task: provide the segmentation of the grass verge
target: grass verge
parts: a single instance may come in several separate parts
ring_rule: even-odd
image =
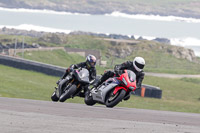
[[[118,106],[120,107],[137,108],[146,109],[171,111],[184,112],[200,113],[200,91],[199,82],[195,82],[200,80],[200,79],[173,79],[153,77],[146,76],[143,83],[158,86],[162,89],[163,93],[162,99],[146,98],[135,96],[131,96],[130,100],[121,102]],[[54,77],[39,73],[30,71],[22,70],[2,65],[0,65],[0,97],[9,97],[20,98],[40,100],[45,100],[49,101],[51,95],[54,90],[55,83],[60,77]],[[84,104],[83,98],[74,97],[76,98],[67,100],[67,102]]]

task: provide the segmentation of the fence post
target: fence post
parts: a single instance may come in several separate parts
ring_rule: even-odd
[[[14,54],[14,58],[16,55],[16,51],[17,43],[17,39],[15,39],[15,43]]]
[[[22,58],[24,58],[24,38],[23,36],[22,48]]]

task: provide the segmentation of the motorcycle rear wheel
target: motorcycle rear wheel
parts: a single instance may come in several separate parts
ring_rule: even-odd
[[[71,97],[76,91],[77,86],[73,84],[70,88],[65,91],[60,97],[59,101],[62,102],[63,102],[68,99],[71,98]]]
[[[90,91],[86,92],[84,101],[86,105],[92,106],[97,103],[93,100],[93,99],[90,92],[88,92]]]
[[[113,95],[113,91],[109,92],[108,96],[106,100],[106,106],[111,108],[115,106],[121,101],[122,101],[122,100],[126,94],[126,91],[122,89],[123,90],[119,90],[115,95]]]

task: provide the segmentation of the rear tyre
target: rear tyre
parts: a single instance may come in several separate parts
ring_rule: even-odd
[[[92,106],[97,103],[93,100],[93,99],[90,92],[88,92],[90,91],[86,92],[84,101],[86,102],[84,103],[90,106]]]
[[[55,91],[54,91],[51,97],[52,101],[57,102],[59,99],[56,95]]]
[[[108,96],[106,100],[106,106],[111,108],[115,106],[121,101],[122,101],[122,100],[124,97],[126,93],[126,91],[122,89],[120,90],[119,90],[114,96],[113,91],[109,92]]]
[[[76,87],[78,86],[75,85],[73,85],[63,93],[60,97],[59,101],[62,102],[63,102],[67,99],[71,98],[71,97],[76,91]]]

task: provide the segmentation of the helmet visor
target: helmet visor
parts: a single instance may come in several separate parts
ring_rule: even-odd
[[[140,69],[143,69],[144,67],[144,65],[143,64],[139,64],[139,63],[135,61],[135,65]]]
[[[95,67],[96,63],[96,58],[93,56],[92,56],[89,61],[89,63],[91,67]]]
[[[97,62],[91,62],[89,63],[91,67],[95,67],[96,63]]]

